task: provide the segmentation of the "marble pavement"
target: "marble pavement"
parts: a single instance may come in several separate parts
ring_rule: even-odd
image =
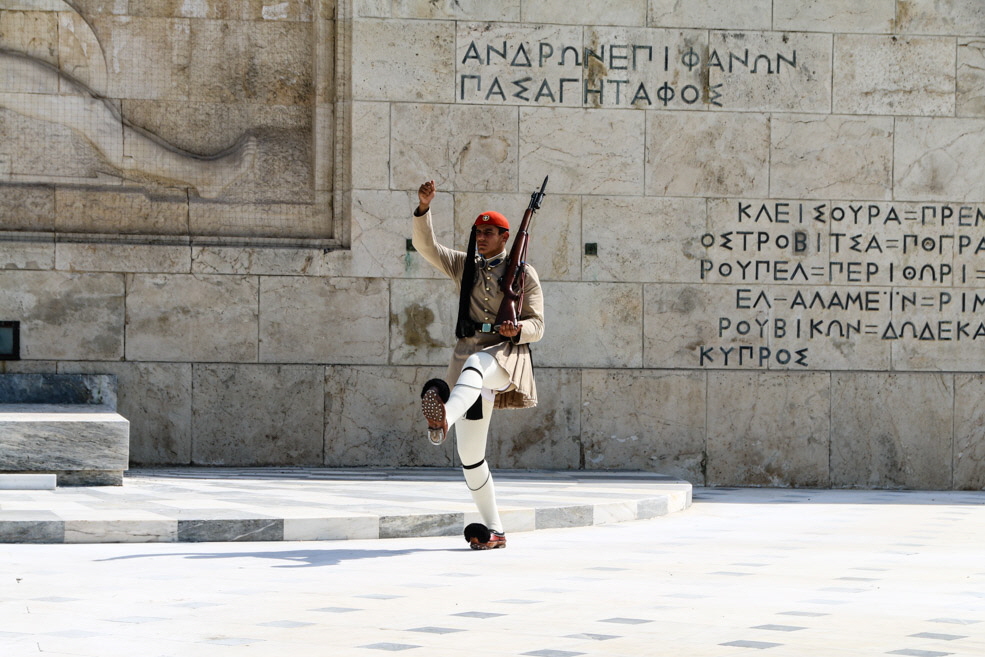
[[[985,493],[956,492],[696,488],[690,509],[649,520],[515,533],[505,551],[473,552],[458,537],[430,537],[296,542],[0,545],[0,653],[6,657],[132,657],[219,657],[249,655],[264,657],[371,657],[382,654],[559,657],[638,657],[642,655],[686,655],[690,657],[870,657],[880,655],[919,657],[981,657],[985,652],[985,575],[980,553],[985,537]],[[365,493],[362,504],[387,506],[374,484],[366,483],[351,488]],[[211,495],[203,484],[195,499],[205,507],[229,495],[222,485]],[[300,501],[312,493],[298,484]],[[507,479],[502,489],[517,488]]]

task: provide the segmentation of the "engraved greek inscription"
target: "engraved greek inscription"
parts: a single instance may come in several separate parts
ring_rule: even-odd
[[[811,279],[803,263],[792,263],[782,260],[754,260],[716,263],[708,259],[701,259],[699,263],[701,280],[706,280],[713,273],[724,279],[733,279],[745,282],[756,281],[760,282],[769,281],[776,282],[807,281]]]
[[[778,348],[787,348],[790,358],[787,368],[797,367],[797,349],[809,346],[821,366],[858,354],[879,354],[874,345],[887,341],[911,343],[907,351],[931,358],[937,344],[985,342],[985,291],[961,290],[958,286],[985,282],[985,208],[973,204],[836,201],[822,203],[792,200],[736,200],[712,214],[712,229],[697,236],[704,251],[697,272],[698,281],[731,286],[731,307],[713,315],[719,344],[706,343],[696,352],[703,367],[781,367]],[[770,349],[769,356],[759,362],[760,347]]]
[[[753,347],[749,345],[731,346],[707,346],[703,345],[698,347],[699,366],[731,367],[754,366],[762,368],[766,367],[773,361],[782,366],[793,364],[802,367],[808,367],[808,347],[793,350],[787,349],[772,349],[766,346]]]
[[[867,290],[855,292],[829,291],[817,291],[805,293],[801,290],[797,290],[794,295],[789,307],[791,309],[818,309],[825,310],[830,309],[849,310],[853,309],[863,312],[877,312],[881,311],[880,300],[883,292],[875,290]]]
[[[707,75],[714,68],[735,75],[798,75],[798,51],[713,50],[707,54],[682,37],[669,37],[661,30],[639,34],[640,42],[616,42],[579,45],[561,40],[506,38],[475,33],[460,53],[459,65],[458,98],[462,102],[527,103],[542,105],[565,104],[559,89],[561,77],[548,73],[549,68],[583,73],[577,80],[592,78],[582,86],[580,100],[568,94],[568,102],[591,107],[623,107],[677,109],[704,105],[724,107],[726,82],[712,82]],[[529,76],[511,76],[520,69],[531,71]],[[509,83],[517,87],[513,93],[506,93]],[[666,79],[654,79],[656,74]]]
[[[531,61],[527,53],[524,45],[520,44],[515,55],[511,62],[511,66],[532,67]]]

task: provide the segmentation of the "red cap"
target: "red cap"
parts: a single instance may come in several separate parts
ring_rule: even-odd
[[[510,228],[509,223],[505,216],[495,211],[487,211],[489,212],[484,212],[478,216],[474,224],[476,226],[493,225],[508,230]]]

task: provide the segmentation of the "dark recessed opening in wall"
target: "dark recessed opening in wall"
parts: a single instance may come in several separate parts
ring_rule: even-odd
[[[19,348],[20,346],[19,333],[19,322],[15,321],[0,321],[0,360],[20,360]]]

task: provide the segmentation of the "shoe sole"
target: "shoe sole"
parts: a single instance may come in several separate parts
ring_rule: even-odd
[[[506,547],[506,542],[505,538],[496,541],[490,540],[489,542],[483,543],[479,542],[478,539],[472,538],[469,543],[471,549],[477,550],[501,549]]]
[[[444,404],[436,388],[429,388],[422,397],[422,412],[428,423],[428,438],[431,443],[435,445],[441,445],[448,436],[444,428],[446,418]]]

